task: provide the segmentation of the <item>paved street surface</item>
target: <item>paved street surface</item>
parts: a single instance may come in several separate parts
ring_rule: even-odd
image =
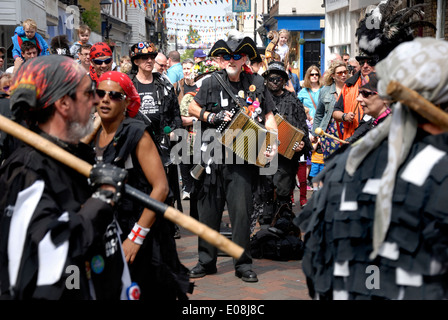
[[[195,283],[195,288],[193,294],[189,296],[190,300],[310,300],[307,289],[305,277],[302,271],[301,265],[301,261],[276,261],[264,259],[254,259],[253,270],[257,273],[259,281],[255,283],[247,283],[238,278],[234,275],[233,258],[219,255],[217,264],[218,272],[212,275],[208,275],[203,278],[196,279],[192,279]],[[181,238],[176,240],[179,257],[182,263],[189,269],[193,268],[197,262],[197,236],[187,230],[181,228]],[[298,204],[299,195],[296,187],[295,196],[296,205],[293,209],[297,215],[300,211],[300,207]],[[189,201],[182,201],[183,212],[188,215]],[[228,222],[227,212],[224,212],[223,222]],[[308,191],[308,196],[311,196],[312,192]]]

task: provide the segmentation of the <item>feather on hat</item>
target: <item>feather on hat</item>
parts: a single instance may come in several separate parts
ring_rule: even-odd
[[[372,7],[367,7],[365,16],[360,22],[356,31],[356,35],[359,47],[362,52],[370,56],[377,56],[379,61],[383,59],[397,46],[401,43],[414,40],[414,31],[419,27],[429,27],[435,30],[436,28],[432,23],[423,20],[424,12],[421,10],[426,4],[421,4],[398,10],[403,0],[385,0],[372,9]]]

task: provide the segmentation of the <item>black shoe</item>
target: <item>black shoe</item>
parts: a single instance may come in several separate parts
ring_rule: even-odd
[[[189,274],[190,278],[201,278],[207,275],[213,274],[217,273],[217,269],[216,267],[213,269],[207,269],[198,263],[195,267],[190,270]]]
[[[235,275],[239,278],[246,282],[258,282],[258,279],[256,273],[251,270],[247,270],[242,272],[236,271],[235,270]]]

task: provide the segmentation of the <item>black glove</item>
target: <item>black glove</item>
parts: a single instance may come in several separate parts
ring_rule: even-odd
[[[207,118],[207,122],[211,124],[216,126],[220,126],[224,121],[225,115],[226,115],[226,111],[224,110],[222,110],[218,113],[210,113]]]
[[[92,187],[96,190],[95,197],[99,198],[104,201],[117,203],[121,197],[123,193],[126,179],[128,174],[126,170],[115,166],[111,164],[102,163],[93,165],[90,173],[89,182]],[[116,188],[115,192],[108,191],[110,190],[98,189],[103,185],[110,185]]]

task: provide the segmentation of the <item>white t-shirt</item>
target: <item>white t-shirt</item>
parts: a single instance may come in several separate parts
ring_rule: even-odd
[[[287,51],[288,53],[289,48],[287,44],[285,44],[281,46],[277,46],[276,51],[276,53],[280,55],[281,59],[281,61],[284,61],[284,59],[286,55]]]

